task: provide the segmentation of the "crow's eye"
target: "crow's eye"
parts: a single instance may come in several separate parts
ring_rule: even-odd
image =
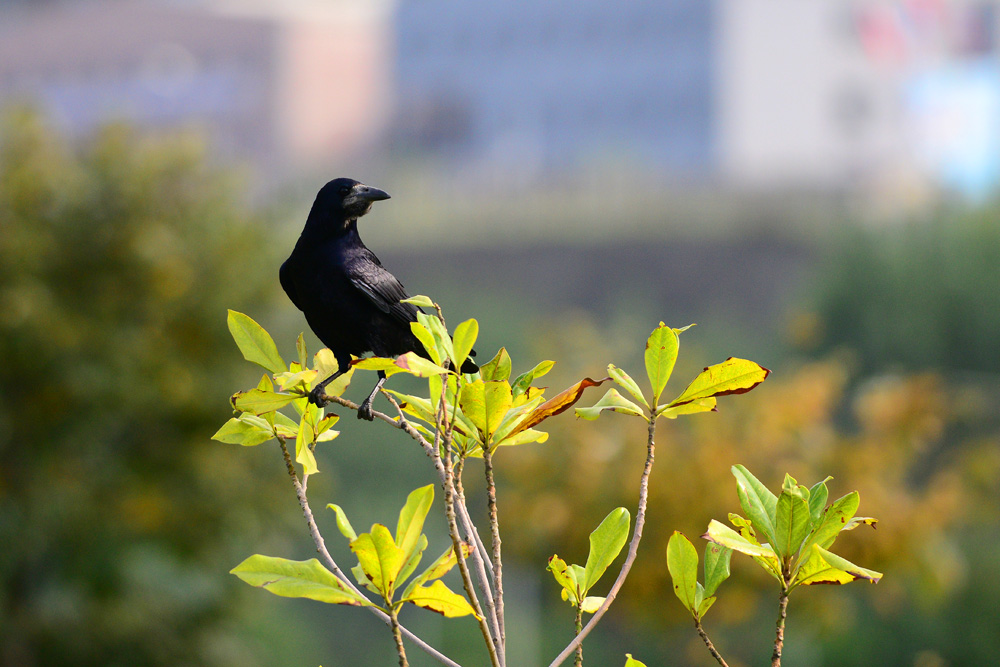
[[[347,195],[350,191],[349,187],[344,186],[346,187],[340,187],[339,192],[342,196]]]

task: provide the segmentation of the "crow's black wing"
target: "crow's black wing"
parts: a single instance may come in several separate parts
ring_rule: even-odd
[[[416,320],[417,309],[413,305],[400,303],[400,300],[410,298],[402,284],[388,271],[383,267],[374,255],[369,255],[368,259],[373,261],[358,261],[350,263],[347,267],[347,273],[352,285],[366,295],[379,309],[405,324]]]
[[[279,272],[279,279],[282,287],[292,302],[300,310],[304,310],[303,305],[298,295],[297,290],[291,275],[291,269],[288,264],[289,259],[281,265]]]

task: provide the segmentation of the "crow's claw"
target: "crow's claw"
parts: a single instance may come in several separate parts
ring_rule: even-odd
[[[330,402],[325,399],[325,387],[318,386],[311,390],[308,396],[308,401],[322,408]]]
[[[374,417],[370,400],[365,400],[359,407],[357,411],[357,419],[364,419],[368,421],[373,421]]]

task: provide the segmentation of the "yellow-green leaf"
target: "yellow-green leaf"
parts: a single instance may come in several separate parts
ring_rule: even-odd
[[[256,415],[260,415],[277,410],[299,397],[292,394],[283,394],[257,389],[252,389],[245,392],[238,392],[231,397],[231,403],[234,409],[244,412],[249,412]]]
[[[370,601],[352,591],[331,572],[322,566],[316,558],[305,561],[296,561],[259,555],[254,555],[245,560],[230,572],[252,586],[259,587],[279,596],[307,598],[329,603],[363,606],[371,606]]]
[[[227,320],[228,327],[234,339],[245,359],[259,365],[272,373],[279,373],[286,370],[286,366],[278,351],[273,339],[261,326],[248,316],[237,311],[229,310]]]
[[[677,357],[679,346],[679,342],[677,334],[673,329],[660,322],[659,326],[651,333],[647,341],[644,356],[647,373],[652,389],[652,405],[656,404],[672,373]]]
[[[646,667],[646,665],[642,662],[633,658],[631,654],[626,654],[626,662],[624,667]]]
[[[725,395],[746,393],[764,381],[769,374],[769,370],[752,361],[731,357],[722,363],[707,367],[691,383],[682,394],[668,404],[672,407],[700,399]]]
[[[357,535],[349,521],[343,509],[338,505],[330,503],[327,507],[335,512],[337,525],[339,530],[347,539],[352,541],[356,539]]]
[[[304,339],[304,335],[301,331],[296,342],[296,348],[300,367],[303,369],[307,368],[308,356],[307,350]]]
[[[383,524],[374,524],[370,533],[363,533],[350,543],[350,548],[356,555],[363,570],[373,584],[389,603],[392,599],[398,575],[404,564],[404,553],[395,543],[389,530]]]
[[[644,416],[643,409],[639,406],[625,398],[615,389],[611,387],[600,400],[591,407],[583,408],[576,408],[575,412],[576,416],[588,420],[596,420],[603,411],[607,410],[624,414],[642,417]]]
[[[518,376],[512,384],[512,392],[515,397],[524,394],[535,380],[547,374],[553,368],[555,361],[545,360],[536,365],[534,368]]]
[[[423,572],[412,580],[402,594],[402,598],[406,598],[412,590],[414,588],[434,579],[438,579],[443,576],[455,566],[458,562],[455,553],[454,547],[448,547],[448,549],[440,556]],[[461,545],[462,559],[467,558],[471,550],[470,544],[462,542]]]
[[[650,407],[642,393],[640,388],[633,378],[627,373],[613,364],[608,364],[608,373],[614,382],[625,389],[645,407]]]
[[[477,380],[463,385],[461,391],[459,399],[459,407],[480,433],[483,443],[489,443],[492,436],[496,431],[512,404],[511,386],[505,381],[487,381]]]
[[[607,597],[599,596],[586,596],[580,606],[580,607],[583,612],[592,614],[596,612],[605,601]]]
[[[410,323],[411,331],[414,335],[421,343],[434,363],[441,365],[442,360],[440,352],[437,346],[433,335],[424,325],[415,321]]]
[[[668,568],[672,581],[674,593],[689,611],[694,615],[697,611],[696,597],[698,556],[695,547],[683,534],[675,530],[668,541],[666,556]]]
[[[442,580],[438,579],[428,586],[419,586],[410,591],[409,596],[402,601],[411,603],[415,605],[441,614],[450,618],[471,615],[478,617],[466,598],[451,591]]]
[[[399,368],[413,375],[426,378],[432,375],[442,375],[448,373],[449,371],[433,362],[418,355],[414,352],[408,352],[396,358],[395,365]]]
[[[505,348],[500,348],[494,358],[480,367],[480,376],[483,381],[505,381],[509,379],[512,365],[510,357]]]
[[[472,318],[461,323],[455,327],[453,339],[453,345],[455,357],[456,370],[460,368],[468,356],[478,336],[479,328],[478,321]]]
[[[428,296],[422,295],[417,295],[401,300],[400,303],[406,303],[420,307],[435,308],[435,303]]]
[[[327,348],[323,348],[314,355],[314,368],[318,372],[310,386],[310,390],[319,382],[331,376],[339,370],[339,365],[333,353]],[[332,396],[341,396],[350,384],[355,369],[351,367],[325,388],[325,394]]]
[[[612,511],[589,536],[590,549],[585,566],[585,579],[582,583],[581,588],[584,595],[594,586],[610,565],[620,553],[628,537],[630,525],[630,515],[627,509],[620,507]]]
[[[716,411],[717,399],[714,397],[703,399],[697,399],[691,402],[671,407],[670,405],[662,405],[657,408],[656,416],[670,419],[674,419],[682,415],[693,414],[710,411]]]
[[[579,606],[580,602],[580,588],[576,572],[562,559],[557,555],[553,555],[548,562],[547,568],[553,575],[557,583],[562,587],[563,593],[563,599],[568,601],[574,606]]]
[[[404,553],[404,557],[408,558],[416,545],[422,532],[424,522],[433,502],[434,494],[434,485],[432,484],[416,489],[410,493],[404,506],[400,512],[397,524],[395,543]]]
[[[710,523],[707,532],[702,537],[707,540],[751,556],[756,556],[767,559],[777,561],[777,557],[770,547],[753,543],[732,529],[713,519]]]
[[[212,439],[229,444],[236,444],[244,446],[255,446],[271,439],[275,436],[269,430],[265,430],[240,418],[231,418],[213,435]]]

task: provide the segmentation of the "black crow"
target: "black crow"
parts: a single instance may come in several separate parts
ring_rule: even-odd
[[[339,178],[324,185],[316,197],[303,230],[291,254],[280,268],[280,283],[292,302],[301,310],[314,333],[332,352],[338,361],[338,371],[315,386],[309,396],[309,401],[322,406],[325,387],[348,369],[352,354],[359,357],[368,352],[384,357],[394,357],[410,351],[426,356],[423,346],[411,332],[410,323],[417,320],[417,307],[399,302],[409,297],[403,286],[362,242],[357,229],[357,219],[369,212],[374,202],[391,198],[386,192],[347,178]],[[373,420],[371,402],[385,380],[385,374],[379,371],[379,381],[358,410],[358,418]],[[479,368],[468,358],[461,369],[465,373],[475,373]]]

